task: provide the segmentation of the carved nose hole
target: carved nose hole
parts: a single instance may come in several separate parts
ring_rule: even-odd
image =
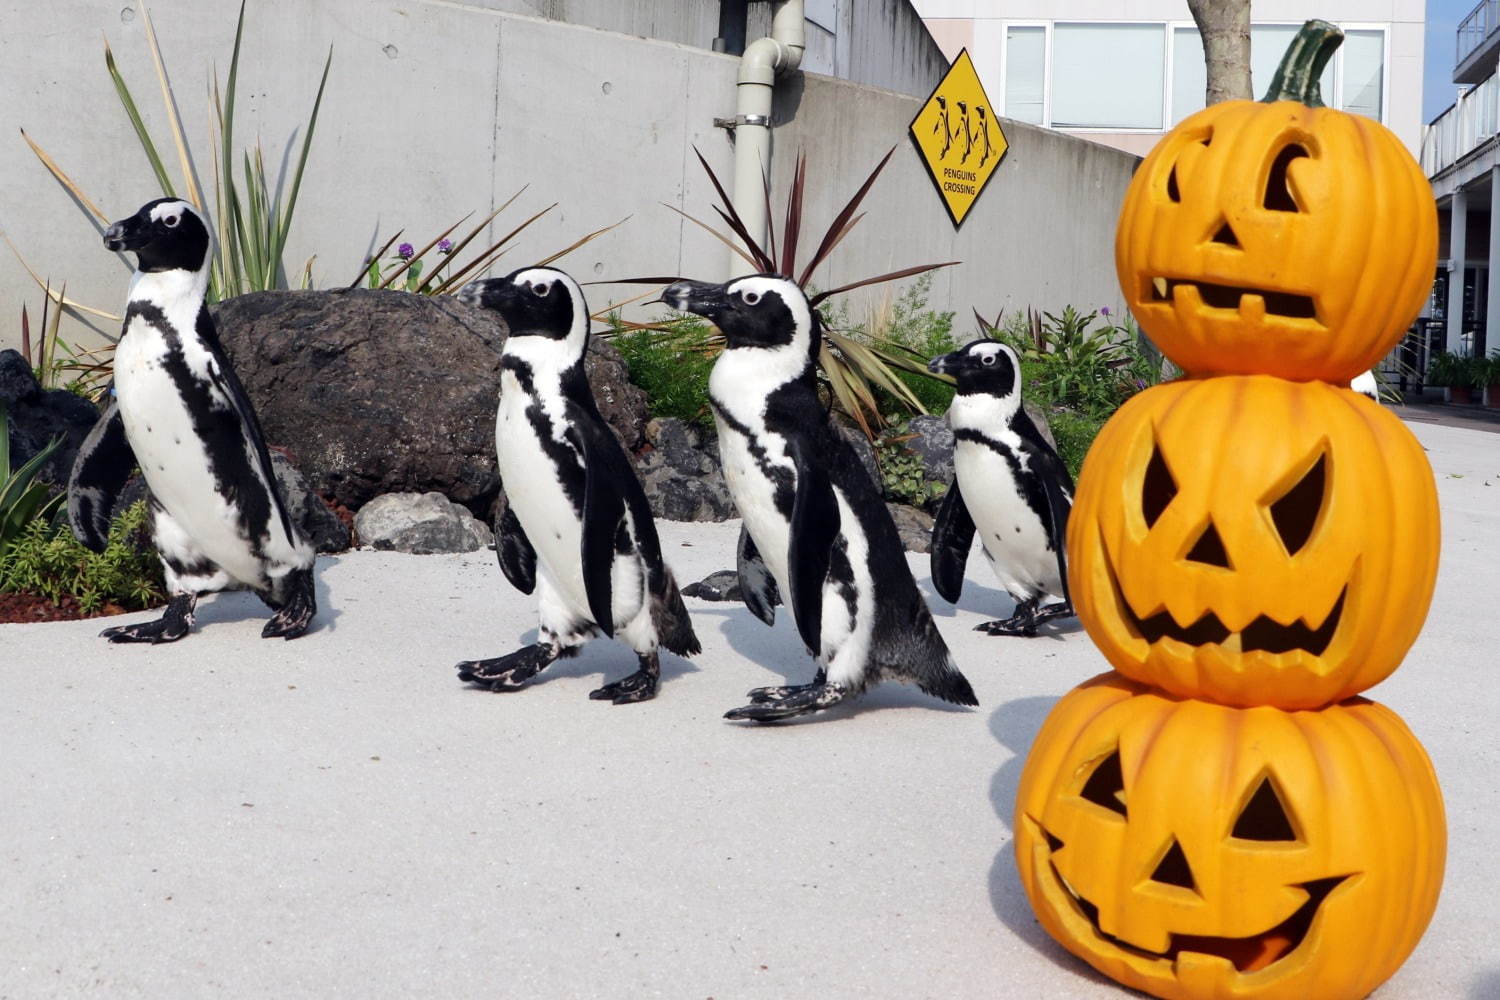
[[[1151,880],[1159,883],[1172,885],[1196,891],[1196,885],[1190,867],[1179,842],[1174,838],[1169,848],[1151,876]]]
[[[1287,810],[1269,777],[1264,777],[1236,821],[1230,836],[1238,839],[1271,842],[1296,842],[1298,838]]]
[[[1296,159],[1310,157],[1308,150],[1300,144],[1292,143],[1281,150],[1272,164],[1268,177],[1264,200],[1264,207],[1270,210],[1292,212],[1299,211],[1288,177],[1288,166]]]
[[[1229,559],[1221,538],[1212,520],[1210,520],[1194,545],[1184,558],[1188,561],[1201,563],[1227,569],[1232,569]]]
[[[1211,238],[1211,242],[1239,249],[1241,249],[1241,245],[1236,235],[1226,219],[1217,231]]]

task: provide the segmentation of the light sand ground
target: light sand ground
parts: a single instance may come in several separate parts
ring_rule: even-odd
[[[226,594],[204,607],[197,634],[169,648],[110,647],[96,637],[100,621],[0,628],[0,998],[99,997],[1113,997],[1127,995],[1054,946],[1032,919],[1014,872],[1008,824],[1022,757],[1056,697],[1106,666],[1081,630],[1029,641],[976,635],[971,626],[1009,611],[979,559],[958,609],[932,598],[940,626],[982,701],[979,710],[956,710],[894,684],[807,723],[764,729],[719,720],[752,686],[811,676],[787,616],[767,630],[740,606],[689,601],[705,651],[691,663],[669,657],[661,696],[646,705],[618,707],[586,700],[588,689],[635,669],[624,647],[600,641],[517,695],[477,693],[453,679],[454,661],[509,651],[533,624],[533,601],[509,589],[489,552],[438,558],[359,552],[319,561],[319,630],[292,644],[258,638],[265,612],[251,597]],[[1500,998],[1495,851],[1500,842],[1500,707],[1495,666],[1500,655],[1500,435],[1422,424],[1444,506],[1444,562],[1428,627],[1401,670],[1371,694],[1402,714],[1433,756],[1446,795],[1451,833],[1447,885],[1427,937],[1378,998]],[[738,525],[662,524],[667,553],[684,582],[730,565]],[[930,596],[925,556],[910,558]]]

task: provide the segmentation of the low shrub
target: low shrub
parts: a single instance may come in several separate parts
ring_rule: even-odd
[[[630,381],[646,393],[651,417],[673,417],[705,427],[712,427],[713,422],[708,393],[708,380],[718,349],[712,342],[716,333],[710,325],[695,317],[675,318],[646,326],[626,324],[613,314],[607,319],[611,327],[610,341],[620,353],[627,367]]]
[[[149,512],[143,500],[122,513],[111,526],[106,550],[97,554],[79,544],[67,529],[41,519],[31,520],[0,554],[0,592],[22,592],[36,594],[56,604],[69,596],[76,598],[84,614],[91,614],[112,603],[128,610],[142,610],[166,602],[165,584],[160,562],[151,546],[144,541],[149,535]]]

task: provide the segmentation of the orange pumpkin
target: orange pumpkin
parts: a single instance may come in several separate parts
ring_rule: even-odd
[[[1160,997],[1323,1000],[1362,997],[1394,972],[1417,943],[1433,912],[1442,881],[1447,841],[1440,791],[1427,755],[1397,715],[1363,698],[1312,712],[1230,708],[1194,700],[1176,700],[1107,673],[1065,695],[1047,718],[1023,770],[1015,812],[1015,846],[1021,881],[1041,924],[1066,948],[1109,977]]]
[[[1330,704],[1368,688],[1394,671],[1420,630],[1433,593],[1439,543],[1439,515],[1432,475],[1421,446],[1399,420],[1367,397],[1319,382],[1292,382],[1267,376],[1229,376],[1164,383],[1133,398],[1102,428],[1082,467],[1067,533],[1069,586],[1077,611],[1090,636],[1119,672],[1176,694],[1232,704],[1307,708]]]
[[[1433,281],[1437,250],[1437,213],[1433,193],[1424,173],[1398,138],[1375,120],[1323,107],[1317,89],[1322,68],[1342,39],[1342,32],[1325,22],[1309,22],[1290,48],[1264,102],[1230,101],[1208,107],[1183,121],[1146,158],[1129,186],[1117,230],[1116,261],[1119,280],[1133,315],[1164,353],[1191,374],[1258,373],[1346,384],[1389,352],[1421,309]]]

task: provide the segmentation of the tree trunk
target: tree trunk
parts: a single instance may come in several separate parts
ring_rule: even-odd
[[[1206,104],[1210,105],[1227,100],[1253,100],[1250,69],[1250,0],[1188,0],[1188,6],[1198,27],[1204,48],[1207,68]]]

